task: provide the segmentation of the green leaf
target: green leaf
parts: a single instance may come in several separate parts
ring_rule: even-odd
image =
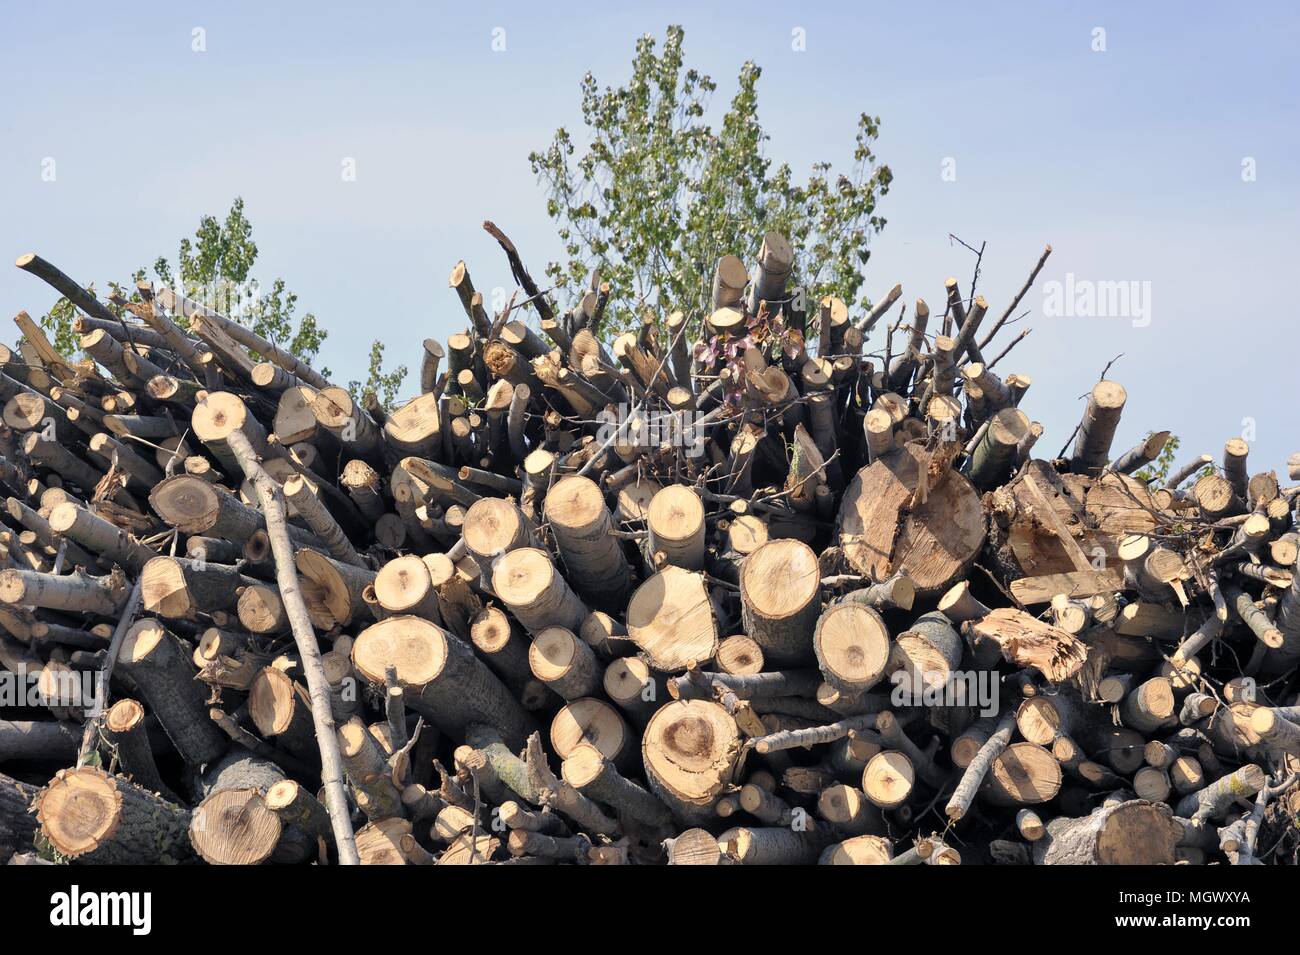
[[[788,164],[774,166],[763,150],[769,137],[759,122],[757,85],[762,69],[750,61],[741,65],[734,95],[716,128],[704,120],[716,84],[709,76],[685,65],[683,29],[670,25],[660,46],[650,34],[637,39],[629,78],[623,86],[602,88],[589,72],[580,81],[582,115],[589,143],[573,162],[574,143],[566,128],[557,129],[549,146],[529,153],[528,164],[547,192],[546,213],[554,220],[569,261],[548,264],[546,274],[571,295],[579,295],[594,268],[613,286],[603,321],[605,331],[634,325],[646,303],[662,314],[681,308],[696,324],[711,311],[712,274],[719,257],[730,253],[751,259],[768,230],[782,231],[798,251],[793,283],[806,282],[815,300],[830,293],[858,307],[869,238],[885,225],[874,209],[893,179],[888,167],[877,165],[870,145],[878,134],[879,120],[862,113],[854,136],[853,165],[830,184],[831,163],[815,163],[805,185],[795,185]]]

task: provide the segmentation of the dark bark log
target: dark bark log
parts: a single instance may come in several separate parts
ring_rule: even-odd
[[[1079,819],[1057,818],[1048,823],[1043,838],[1033,844],[1034,861],[1041,865],[1149,865],[1172,864],[1181,827],[1175,824],[1167,807],[1142,800],[1132,800],[1096,809],[1091,815]]]
[[[180,755],[192,766],[214,761],[228,749],[228,740],[209,718],[203,684],[195,680],[196,668],[178,638],[154,620],[146,619],[138,622],[128,630],[117,664],[140,691],[149,710],[156,715]]]
[[[113,749],[113,753],[123,773],[134,783],[160,795],[168,801],[176,803],[182,802],[162,780],[153,757],[153,753],[145,725],[145,709],[138,701],[124,698],[115,703],[107,712],[104,723],[104,736]]]
[[[425,715],[441,729],[461,737],[469,723],[483,723],[498,728],[509,745],[520,746],[536,726],[514,697],[460,639],[422,618],[396,615],[371,626],[358,635],[351,654],[358,674],[373,684],[383,686],[386,667],[395,666],[400,684],[410,690],[406,703]]]
[[[642,742],[642,752],[646,775],[651,791],[660,798],[678,820],[686,824],[706,822],[713,817],[713,806],[732,780],[740,750],[739,732],[733,718],[718,704],[700,700],[684,700],[665,704],[649,721]]]
[[[81,863],[121,865],[187,862],[193,854],[189,836],[190,812],[119,776],[114,776],[94,767],[84,767],[61,771],[36,797],[37,816],[43,836],[61,856]]]

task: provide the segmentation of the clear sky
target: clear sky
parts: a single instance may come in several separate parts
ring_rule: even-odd
[[[385,340],[389,359],[418,365],[419,341],[463,327],[464,316],[444,277],[464,257],[480,289],[510,282],[502,255],[479,224],[490,217],[512,236],[536,275],[560,249],[525,157],[559,125],[580,128],[578,82],[587,69],[605,84],[624,80],[636,36],[682,23],[688,61],[719,80],[718,105],[729,99],[742,60],[761,64],[760,116],[771,137],[768,154],[802,172],[818,158],[846,164],[859,111],[881,116],[877,153],[896,175],[867,274],[871,295],[902,282],[905,296],[939,303],[948,274],[968,284],[973,258],[947,237],[988,244],[980,286],[997,316],[1048,242],[1055,250],[1027,305],[1034,331],[997,369],[1034,377],[1022,407],[1048,428],[1039,449],[1054,455],[1076,423],[1084,394],[1110,359],[1130,396],[1115,451],[1154,429],[1170,428],[1185,438],[1180,458],[1220,450],[1230,436],[1254,438],[1251,470],[1279,468],[1300,442],[1294,423],[1297,369],[1295,284],[1300,216],[1300,14],[1292,4],[1088,3],[705,3],[367,4],[320,0],[311,4],[73,3],[10,6],[0,38],[5,95],[0,110],[0,249],[8,259],[35,250],[84,283],[123,279],[192,232],[201,213],[222,213],[243,195],[259,249],[258,277],[281,276],[331,332],[322,357],[340,381],[363,376],[369,340]],[[1123,317],[1045,315],[1044,285],[1070,275],[1076,284],[1135,282],[1142,313]],[[44,313],[54,299],[48,288],[14,268],[0,268],[0,300],[9,312]],[[343,158],[355,160],[356,181],[342,181]],[[791,49],[794,29],[804,30],[806,50]],[[504,29],[505,51],[491,49],[495,28]],[[45,159],[55,159],[55,181],[41,178]],[[196,27],[207,49],[193,50]]]

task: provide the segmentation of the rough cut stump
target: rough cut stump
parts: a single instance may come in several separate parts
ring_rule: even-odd
[[[933,596],[949,587],[963,576],[978,554],[985,538],[985,520],[979,497],[967,479],[947,468],[931,478],[923,500],[913,499],[923,468],[928,466],[926,453],[911,443],[859,471],[845,493],[839,516],[839,540],[851,568],[879,583],[887,579],[896,570],[905,569],[920,596]]]

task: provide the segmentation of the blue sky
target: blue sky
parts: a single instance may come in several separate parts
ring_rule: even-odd
[[[242,194],[260,251],[258,277],[281,276],[332,333],[322,356],[340,381],[363,375],[369,340],[381,337],[391,360],[417,364],[420,339],[462,328],[464,316],[444,277],[464,257],[480,289],[510,282],[502,255],[479,224],[490,217],[511,235],[536,274],[559,249],[525,157],[560,125],[580,128],[578,82],[587,69],[605,84],[623,81],[636,36],[682,23],[688,62],[715,76],[724,104],[743,59],[761,64],[760,115],[771,136],[768,154],[803,171],[818,158],[846,164],[859,111],[882,118],[877,155],[893,169],[896,184],[880,209],[890,222],[874,243],[867,286],[877,296],[899,281],[907,298],[939,303],[946,275],[968,282],[973,258],[947,235],[987,245],[980,287],[997,316],[1048,242],[1055,250],[1027,305],[1034,331],[997,369],[1035,378],[1022,407],[1048,428],[1039,449],[1054,455],[1078,420],[1083,395],[1109,359],[1124,353],[1111,372],[1130,392],[1116,451],[1153,429],[1170,428],[1185,438],[1181,457],[1213,452],[1253,421],[1252,471],[1279,467],[1300,444],[1292,424],[1297,359],[1290,282],[1300,254],[1299,14],[1280,2],[1218,9],[1175,3],[873,4],[644,4],[625,10],[597,3],[367,6],[323,1],[304,5],[139,3],[124,9],[80,3],[10,8],[0,42],[6,96],[0,112],[0,253],[39,252],[83,282],[123,279],[192,232],[200,214],[222,212]],[[1150,283],[1150,324],[1120,318],[1043,316],[1043,285],[1070,273],[1079,281]],[[35,278],[0,267],[0,299],[8,311],[44,312],[54,297]],[[342,158],[356,159],[356,181],[342,181]],[[506,51],[492,51],[492,30],[505,29]],[[45,157],[56,160],[56,181],[41,180]],[[806,52],[792,50],[793,29],[806,31]],[[207,51],[192,51],[193,29],[202,28]],[[1095,28],[1105,29],[1105,52],[1093,51]],[[955,160],[955,181],[940,176],[946,157]],[[1242,181],[1245,158],[1254,160],[1255,181]]]

